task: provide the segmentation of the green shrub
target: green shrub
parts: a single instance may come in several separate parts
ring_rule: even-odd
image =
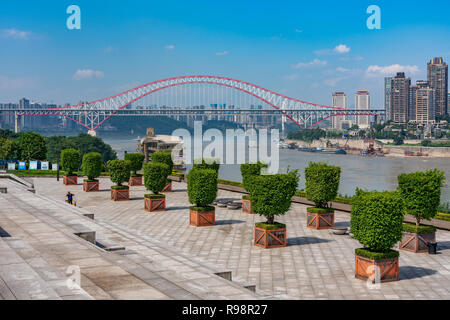
[[[62,151],[60,156],[62,169],[67,172],[67,176],[72,176],[73,172],[77,171],[80,165],[81,156],[81,152],[78,150],[70,148],[71,149],[66,149]]]
[[[254,175],[260,175],[263,168],[267,168],[267,164],[258,161],[257,163],[253,163],[241,164],[240,169],[244,188],[248,191],[248,177]]]
[[[166,152],[162,151],[160,152],[156,152],[152,154],[151,155],[151,161],[154,163],[163,163],[169,166],[170,173],[171,171],[172,173],[174,164],[173,165],[172,155],[170,152]]]
[[[145,164],[144,169],[144,183],[147,190],[151,190],[155,195],[162,191],[167,184],[167,178],[170,172],[168,164],[162,163],[152,163],[154,162]]]
[[[334,166],[330,166],[325,163],[317,162],[318,163],[310,162],[309,166],[305,169],[306,189],[306,195],[307,199],[315,203],[316,207],[322,208],[327,206],[328,202],[334,200],[338,193],[340,178],[340,174],[341,170],[340,167]]]
[[[378,252],[365,248],[359,248],[355,249],[355,254],[369,259],[377,260],[394,258],[398,258],[399,256],[399,252],[394,250],[389,250],[385,252]]]
[[[252,210],[258,214],[267,218],[267,224],[274,224],[274,216],[285,214],[289,209],[291,205],[291,199],[295,192],[298,185],[299,176],[297,170],[285,174],[267,175],[253,175],[248,177],[248,182],[251,204],[252,202]]]
[[[218,189],[217,186],[217,179],[218,175],[215,170],[207,169],[192,169],[189,173],[187,177],[188,183],[188,194],[190,203],[194,204],[198,207],[203,207],[213,203],[217,196]]]
[[[161,194],[145,194],[144,197],[150,199],[156,199],[165,198],[165,195]]]
[[[127,160],[131,162],[131,170],[135,176],[137,175],[137,171],[141,170],[142,168],[145,157],[144,154],[140,153],[126,153],[124,157],[124,160]]]
[[[190,210],[202,212],[214,211],[215,210],[214,206],[192,206],[191,205]]]
[[[307,210],[307,212],[312,213],[333,213],[334,211],[334,209],[330,208],[322,208],[308,207]]]
[[[255,225],[256,227],[268,230],[273,229],[281,229],[286,228],[286,226],[285,224],[274,222],[276,223],[271,224],[265,223],[256,223]]]
[[[130,161],[126,160],[111,160],[107,162],[108,171],[110,172],[110,177],[111,181],[116,183],[118,187],[123,183],[129,181],[130,177],[130,168],[131,164]]]
[[[404,201],[400,193],[396,191],[392,192],[376,192],[378,191],[368,192],[357,189],[356,194],[353,199],[351,215],[351,231],[356,239],[367,248],[375,252],[387,252],[400,240],[402,236],[404,212]]]
[[[220,167],[220,159],[207,159],[204,158],[200,159],[195,159],[193,162],[193,169],[210,169],[215,170],[218,174]]]
[[[103,168],[102,158],[101,154],[96,152],[91,152],[93,153],[88,153],[83,156],[82,168],[83,172],[88,178],[88,180],[94,180],[100,176]]]
[[[232,186],[241,187],[243,188],[243,184],[239,182],[231,181],[222,179],[218,179],[218,183]]]
[[[406,174],[402,174],[398,176],[398,188],[406,202],[406,212],[416,217],[416,225],[420,225],[420,221],[423,219],[430,220],[436,216],[440,204],[441,188],[445,180],[444,173],[435,169],[424,172],[417,172]]]
[[[115,185],[117,186],[111,186],[111,189],[116,190],[124,190],[129,189],[129,186],[125,186],[119,185],[121,186]]]
[[[403,231],[412,233],[427,234],[436,232],[436,227],[432,226],[428,226],[420,225],[419,226],[412,224],[408,223],[404,223],[403,226]]]

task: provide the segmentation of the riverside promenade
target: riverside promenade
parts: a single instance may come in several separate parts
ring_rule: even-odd
[[[348,235],[340,236],[332,234],[329,230],[312,230],[306,227],[306,206],[294,202],[289,213],[276,219],[287,225],[288,247],[267,250],[253,246],[253,227],[255,222],[264,221],[262,217],[224,208],[216,208],[216,226],[199,228],[189,226],[189,205],[185,183],[173,183],[174,192],[166,194],[167,211],[154,213],[144,212],[144,194],[148,193],[144,187],[131,187],[130,194],[131,200],[126,202],[112,202],[109,191],[111,183],[107,178],[100,179],[100,193],[84,193],[81,186],[64,186],[54,178],[34,178],[36,195],[18,188],[5,195],[0,195],[0,206],[8,211],[1,210],[0,225],[11,228],[26,223],[19,217],[11,216],[11,211],[25,210],[36,219],[47,222],[46,239],[57,243],[60,224],[54,224],[50,218],[55,214],[64,225],[69,216],[91,229],[95,229],[98,241],[113,248],[125,250],[109,251],[101,250],[92,259],[87,257],[70,260],[59,268],[62,272],[70,264],[80,264],[82,276],[81,288],[93,299],[128,299],[132,298],[155,299],[404,299],[450,299],[450,232],[438,230],[437,235],[439,255],[417,254],[401,251],[400,258],[400,281],[381,284],[379,288],[369,288],[365,282],[354,278],[354,249],[361,245]],[[335,223],[339,226],[349,226],[350,214],[337,211]],[[64,203],[64,196],[68,191],[74,193],[78,208],[70,207]],[[241,199],[241,194],[220,190],[218,198]],[[70,243],[57,250],[70,256]],[[77,247],[89,243],[76,237]],[[0,279],[9,274],[0,268]],[[94,214],[94,220],[81,216]],[[33,233],[34,229],[30,224],[28,232]],[[30,240],[18,231],[18,236]],[[122,280],[113,280],[119,274]],[[0,180],[1,185],[7,184]],[[62,252],[64,247],[68,252]]]

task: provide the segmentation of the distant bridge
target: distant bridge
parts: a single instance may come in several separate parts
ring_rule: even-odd
[[[48,116],[52,115],[61,116],[72,120],[85,127],[92,133],[113,116],[149,116],[200,115],[281,115],[283,127],[288,118],[303,129],[308,129],[327,119],[336,116],[379,116],[384,114],[385,110],[356,110],[322,105],[308,102],[286,96],[250,83],[229,78],[213,76],[183,76],[155,81],[106,98],[65,107],[42,109],[5,109],[0,112],[13,112],[16,117],[16,131],[19,131],[17,119],[23,116]],[[211,101],[217,102],[224,99],[228,106],[244,104],[245,108],[185,108],[181,107],[169,108],[167,105],[184,105],[196,103],[201,106],[199,101],[203,101],[203,105],[209,106]],[[126,108],[136,102],[152,95],[159,98],[159,105],[163,105],[165,98],[166,108]],[[269,107],[265,109],[248,108],[249,98]],[[209,86],[223,86],[227,91],[221,93],[210,89]],[[242,94],[247,97],[247,102],[242,103]],[[184,100],[186,95],[191,96],[189,101]],[[184,88],[180,90],[181,86],[189,86],[188,91]],[[169,91],[163,96],[160,92]]]

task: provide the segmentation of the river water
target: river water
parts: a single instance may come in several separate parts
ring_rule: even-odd
[[[341,167],[341,180],[339,192],[344,195],[353,195],[357,186],[363,189],[380,191],[387,190],[395,190],[397,186],[397,176],[402,173],[407,173],[417,171],[421,171],[436,168],[445,172],[446,182],[442,192],[441,202],[450,202],[450,158],[402,158],[380,157],[364,157],[357,155],[339,155],[302,152],[295,150],[279,149],[280,172],[285,171],[288,166],[291,170],[298,169],[301,174],[299,185],[299,189],[304,188],[304,170],[311,161],[320,161]],[[136,140],[130,139],[114,139],[102,138],[106,143],[110,144],[117,153],[119,158],[123,158],[124,152],[136,152]],[[222,165],[219,174],[221,179],[236,181],[241,181],[240,165]],[[250,147],[250,152],[257,152]],[[185,166],[189,170],[190,166]]]

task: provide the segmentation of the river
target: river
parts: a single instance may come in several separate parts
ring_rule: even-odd
[[[421,171],[436,168],[445,172],[446,182],[442,192],[441,202],[450,202],[450,159],[444,158],[401,158],[379,157],[364,157],[356,155],[344,155],[322,154],[302,152],[296,150],[280,149],[279,157],[280,163],[280,172],[284,172],[289,165],[290,170],[298,169],[301,174],[299,185],[299,189],[304,188],[304,170],[311,161],[321,161],[341,167],[341,180],[339,192],[344,195],[353,195],[357,186],[363,189],[380,191],[387,190],[395,190],[397,186],[397,176],[402,173],[407,173],[417,171]],[[106,143],[110,144],[117,153],[119,158],[123,158],[124,152],[136,152],[136,140],[130,139],[118,139],[102,138]],[[219,174],[221,179],[236,181],[241,181],[240,165],[222,165]],[[187,165],[187,171],[191,167]]]

